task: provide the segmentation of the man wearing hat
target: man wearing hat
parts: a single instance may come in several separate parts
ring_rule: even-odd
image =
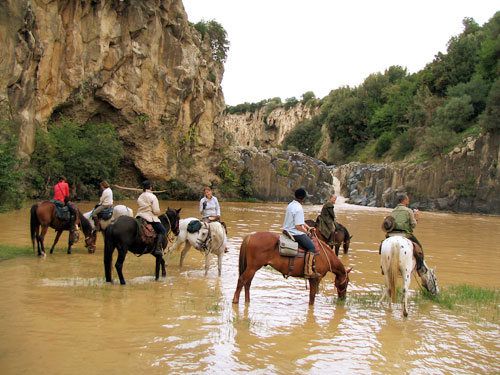
[[[308,193],[302,188],[298,188],[294,194],[295,198],[287,207],[283,227],[283,231],[291,234],[300,247],[304,248],[306,250],[304,266],[304,278],[318,278],[320,275],[313,271],[313,267],[315,247],[312,241],[307,234],[311,228],[305,222],[302,204]]]
[[[161,211],[157,197],[152,193],[150,181],[146,180],[142,183],[143,187],[143,193],[137,198],[138,208],[136,216],[142,218],[151,224],[157,234],[152,255],[158,256],[163,254],[162,244],[166,234],[166,229],[161,222],[157,215],[160,215]]]

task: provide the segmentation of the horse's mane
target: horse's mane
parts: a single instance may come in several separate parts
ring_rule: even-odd
[[[92,226],[89,220],[79,211],[79,216],[80,222],[82,226],[82,230],[85,235],[87,235],[91,234],[92,230]]]

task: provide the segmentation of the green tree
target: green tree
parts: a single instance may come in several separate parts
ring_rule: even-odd
[[[491,88],[488,96],[485,110],[481,116],[480,125],[481,123],[482,128],[488,131],[496,131],[500,129],[500,77],[494,83]]]
[[[456,132],[460,132],[466,129],[470,125],[470,121],[474,113],[474,109],[471,101],[471,97],[467,95],[459,97],[453,97],[447,100],[446,104],[437,109],[435,118],[434,120],[436,125],[439,125]]]
[[[24,196],[24,191],[22,182],[23,174],[20,169],[20,162],[17,156],[17,149],[18,143],[17,138],[11,135],[12,133],[6,131],[5,134],[0,134],[0,211],[21,207]],[[10,123],[3,120],[0,124],[0,129],[2,130],[11,128]]]
[[[47,190],[61,174],[66,176],[73,183],[90,187],[94,187],[103,179],[110,180],[114,178],[123,154],[123,147],[113,126],[105,123],[101,124],[92,123],[86,124],[80,124],[64,118],[58,122],[49,124],[48,131],[37,131],[35,149],[31,159],[31,180],[34,187],[43,195],[47,195]]]

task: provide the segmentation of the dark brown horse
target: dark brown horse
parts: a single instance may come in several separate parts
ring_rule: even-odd
[[[75,214],[74,222],[59,219],[56,214],[56,207],[54,203],[50,201],[43,201],[32,205],[30,212],[30,230],[33,249],[35,252],[35,240],[36,240],[38,255],[45,256],[44,239],[48,229],[50,227],[56,230],[56,236],[50,250],[51,255],[63,231],[69,231],[67,254],[71,254],[71,246],[78,241],[79,237],[78,231],[80,224],[85,237],[85,244],[89,253],[95,252],[96,234],[88,220],[81,214],[76,206],[70,203]]]
[[[239,261],[239,277],[236,290],[233,299],[234,304],[238,304],[240,294],[243,287],[245,288],[245,303],[250,302],[250,288],[252,280],[257,270],[264,266],[269,265],[286,276],[304,277],[304,258],[296,257],[292,258],[279,255],[278,244],[279,234],[268,232],[258,232],[246,236],[243,240],[240,250]],[[319,283],[328,271],[335,274],[335,286],[340,299],[345,298],[349,281],[348,274],[352,268],[345,269],[343,265],[333,251],[323,241],[318,241],[316,236],[313,241],[319,254],[316,257],[316,272],[320,274],[320,278],[309,279],[310,289],[309,304],[313,306]],[[293,258],[293,267],[290,266]]]
[[[104,233],[105,240],[104,255],[104,267],[106,282],[112,282],[112,261],[114,249],[118,249],[118,255],[115,266],[121,285],[126,284],[122,271],[127,252],[131,252],[139,256],[146,254],[151,254],[156,257],[155,279],[159,280],[159,272],[161,267],[163,277],[166,276],[165,262],[162,255],[153,255],[153,246],[145,244],[141,238],[139,224],[135,218],[127,216],[119,216],[115,222],[107,227]],[[180,209],[174,209],[168,208],[166,212],[158,217],[164,226],[168,235],[171,231],[177,236],[179,232]],[[166,235],[162,246],[164,250],[168,242]]]
[[[350,239],[353,237],[349,233],[346,227],[339,223],[336,223],[337,229],[336,227],[334,238],[334,243],[332,247],[336,248],[335,249],[335,254],[338,256],[341,243],[343,246],[343,253],[347,255],[350,244]],[[312,227],[316,227],[317,223],[312,220],[305,220],[306,224]],[[327,240],[317,229],[316,233],[320,240],[327,242]]]

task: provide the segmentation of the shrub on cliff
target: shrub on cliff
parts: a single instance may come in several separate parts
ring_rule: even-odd
[[[206,21],[202,20],[193,26],[201,34],[203,39],[208,37],[212,50],[212,56],[214,60],[222,64],[226,61],[230,43],[227,38],[227,33],[221,24],[214,20]]]

